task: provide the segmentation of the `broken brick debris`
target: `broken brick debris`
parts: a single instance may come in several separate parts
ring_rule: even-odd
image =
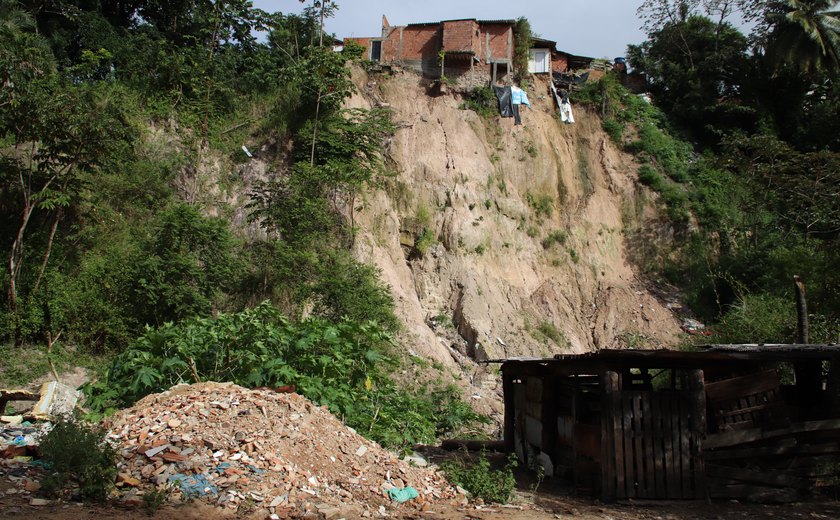
[[[431,503],[461,503],[462,498],[437,469],[416,467],[359,435],[322,407],[295,393],[279,393],[271,389],[250,390],[228,383],[202,383],[191,385],[179,385],[165,392],[147,397],[108,420],[109,438],[117,444],[121,458],[119,470],[127,498],[156,489],[168,489],[171,499],[201,498],[224,508],[237,508],[245,504],[254,505],[282,518],[309,513],[327,517],[379,515],[380,508],[410,511]],[[411,486],[419,493],[417,499],[401,504],[390,501],[388,488]]]

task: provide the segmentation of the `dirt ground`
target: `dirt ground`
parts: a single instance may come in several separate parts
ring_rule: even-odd
[[[523,472],[519,477],[519,489],[511,505],[434,506],[423,512],[401,512],[399,508],[389,511],[389,518],[406,518],[452,520],[514,520],[537,519],[615,520],[694,520],[779,519],[805,520],[840,519],[840,501],[815,501],[781,505],[748,504],[735,501],[627,501],[605,504],[591,498],[573,496],[569,490],[547,481],[542,483],[534,494],[530,490],[534,485]],[[152,518],[159,520],[224,520],[236,518],[251,520],[264,520],[268,516],[263,512],[236,512],[223,511],[206,504],[198,502],[163,507],[151,516],[141,507],[130,509],[105,505],[85,505],[73,503],[62,503],[45,506],[29,506],[29,496],[6,496],[0,498],[0,519],[53,520],[114,520],[121,519],[136,520]]]

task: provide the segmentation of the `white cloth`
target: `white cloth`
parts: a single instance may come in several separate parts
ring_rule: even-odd
[[[570,102],[563,102],[560,106],[561,121],[565,123],[575,123]]]

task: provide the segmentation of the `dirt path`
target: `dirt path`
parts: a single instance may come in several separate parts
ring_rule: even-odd
[[[817,520],[840,519],[840,501],[820,501],[781,505],[744,504],[736,501],[715,502],[695,501],[627,501],[603,505],[596,500],[568,495],[568,490],[544,483],[536,494],[521,489],[511,505],[434,506],[421,513],[402,511],[398,508],[390,509],[388,518],[406,518],[450,520],[517,520],[536,519],[615,520],[726,520],[749,519]],[[265,520],[266,512],[226,511],[198,502],[163,507],[151,516],[141,507],[130,509],[101,505],[97,506],[68,503],[45,506],[29,506],[29,496],[8,495],[0,498],[0,519],[53,520],[138,520],[152,518],[159,520],[223,520],[237,518],[252,520]]]

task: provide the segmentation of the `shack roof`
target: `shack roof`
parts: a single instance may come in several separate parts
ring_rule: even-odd
[[[584,354],[558,354],[551,358],[513,358],[489,361],[502,363],[502,371],[513,374],[539,374],[544,373],[562,375],[593,373],[606,369],[637,368],[672,368],[691,369],[743,363],[765,363],[804,360],[829,360],[840,353],[840,344],[710,344],[699,346],[697,351],[682,351],[662,349],[651,350],[635,349],[606,349]]]

